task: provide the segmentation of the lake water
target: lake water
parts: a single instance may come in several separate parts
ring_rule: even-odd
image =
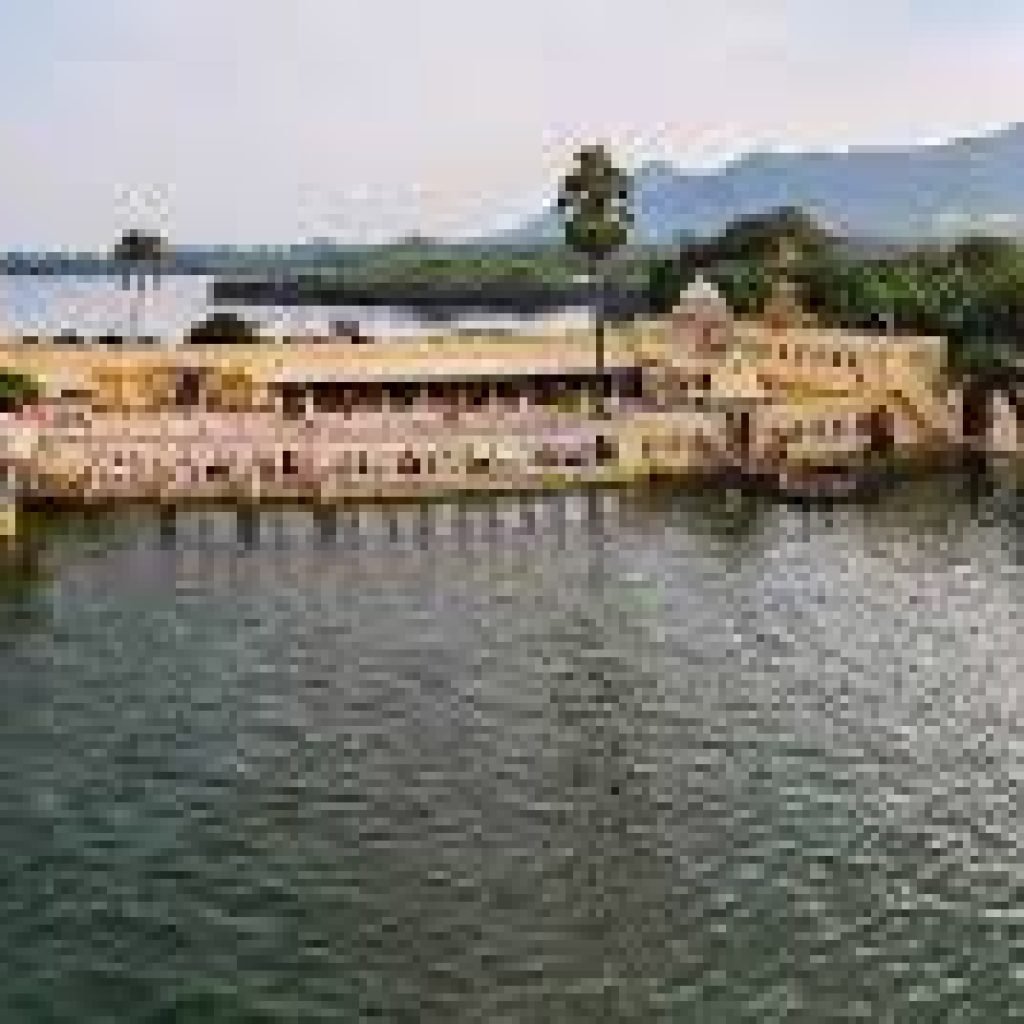
[[[297,507],[238,517],[228,509],[193,510],[174,520],[143,511],[46,522],[5,552],[0,573],[0,1019],[13,1022],[412,1021],[1005,1021],[1024,1011],[1024,860],[1022,856],[1024,517],[1019,486],[949,479],[907,484],[871,504],[814,510],[721,493],[582,497],[372,509],[331,519]]]
[[[585,325],[590,318],[586,309],[566,309],[555,314],[530,319],[473,312],[447,321],[427,320],[410,311],[392,307],[211,305],[209,298],[211,278],[199,276],[170,276],[163,278],[159,288],[148,287],[141,299],[140,333],[163,337],[180,337],[190,325],[217,310],[232,311],[272,333],[324,334],[335,321],[359,321],[364,333],[384,335],[418,334],[450,325],[466,328],[516,329],[538,327]],[[90,337],[107,333],[130,334],[133,303],[138,299],[136,290],[125,290],[117,278],[60,276],[0,276],[0,332],[47,335],[72,330]]]

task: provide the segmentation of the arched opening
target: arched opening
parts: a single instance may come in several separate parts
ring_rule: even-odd
[[[399,457],[397,463],[397,470],[399,474],[406,475],[418,475],[421,471],[421,461],[411,448],[406,447]]]
[[[737,412],[729,413],[726,420],[728,445],[743,459],[749,455],[752,435],[752,425],[751,414],[749,410],[742,410]]]
[[[284,416],[289,419],[298,419],[304,414],[306,406],[306,389],[302,385],[288,384],[281,389],[281,409]]]
[[[596,439],[595,448],[595,460],[598,465],[606,465],[615,462],[618,456],[618,448],[614,441],[610,440],[604,435],[598,435]]]
[[[175,388],[175,405],[180,408],[193,408],[199,405],[202,397],[203,374],[197,369],[184,369],[179,372]]]
[[[991,389],[987,382],[972,379],[963,389],[962,414],[962,433],[965,438],[975,439],[984,437],[991,426],[992,412]]]
[[[869,450],[873,455],[886,456],[892,454],[895,444],[895,434],[893,417],[891,411],[883,406],[877,406],[870,412],[868,419],[868,440]]]
[[[1007,399],[1014,413],[1018,426],[1024,425],[1024,389],[1019,382],[1014,381],[1007,389],[1006,393]]]
[[[752,433],[751,420],[751,414],[749,410],[744,410],[740,412],[737,426],[737,445],[742,456],[746,457],[749,453]]]

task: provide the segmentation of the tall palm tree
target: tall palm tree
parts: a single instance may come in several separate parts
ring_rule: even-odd
[[[604,261],[626,242],[632,218],[629,208],[629,184],[627,175],[616,166],[602,144],[584,146],[576,155],[574,166],[562,180],[556,206],[563,219],[565,242],[570,249],[586,257],[589,275],[594,291],[596,381],[593,408],[598,417],[605,416],[603,386],[605,354]]]
[[[159,285],[161,263],[166,251],[164,239],[158,234],[137,229],[129,229],[123,233],[114,246],[113,257],[121,271],[122,287],[129,289],[133,278],[136,283],[136,298],[132,305],[130,334],[132,340],[138,340],[140,314],[147,278],[153,278],[154,284]]]

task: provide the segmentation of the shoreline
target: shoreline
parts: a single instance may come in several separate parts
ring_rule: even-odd
[[[869,468],[850,467],[846,475],[860,486],[848,491],[801,493],[798,489],[784,490],[770,474],[748,474],[720,468],[704,468],[681,472],[657,472],[608,467],[602,472],[550,472],[528,480],[462,483],[451,481],[385,481],[330,491],[314,486],[266,487],[255,492],[229,486],[198,486],[163,492],[146,489],[86,492],[67,489],[27,488],[17,496],[18,505],[29,512],[45,509],[161,508],[216,507],[261,508],[306,506],[315,510],[355,506],[484,503],[498,499],[521,500],[546,497],[616,493],[646,494],[672,492],[714,494],[736,493],[783,503],[870,503],[890,489],[906,482],[1024,468],[1024,460],[1017,456],[967,452],[938,454],[932,453],[906,453],[902,458]]]

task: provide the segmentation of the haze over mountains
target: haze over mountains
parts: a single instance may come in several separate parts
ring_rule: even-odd
[[[866,147],[834,152],[752,153],[712,171],[685,171],[661,160],[644,163],[633,172],[635,225],[631,241],[646,245],[670,245],[681,237],[715,235],[735,218],[784,206],[800,206],[827,228],[850,239],[901,243],[978,233],[1024,238],[1024,122],[988,134],[955,139],[939,144],[898,147]],[[327,239],[272,246],[190,246],[187,239],[169,238],[165,272],[187,273],[259,272],[273,267],[310,268],[346,261],[375,247],[346,244]],[[563,239],[560,222],[552,206],[514,228],[465,241],[420,240],[438,250],[513,245],[526,248]],[[0,254],[0,273],[53,272],[110,272],[108,253],[23,253]]]
[[[989,134],[952,140],[942,144],[852,149],[838,152],[782,153],[752,153],[713,171],[689,172],[660,161],[645,163],[634,171],[634,242],[665,245],[686,234],[709,235],[717,233],[733,218],[787,205],[801,206],[826,226],[846,236],[900,240],[960,235],[974,231],[1013,236],[1024,235],[1024,123]],[[552,208],[494,240],[523,243],[559,238],[559,222]]]

